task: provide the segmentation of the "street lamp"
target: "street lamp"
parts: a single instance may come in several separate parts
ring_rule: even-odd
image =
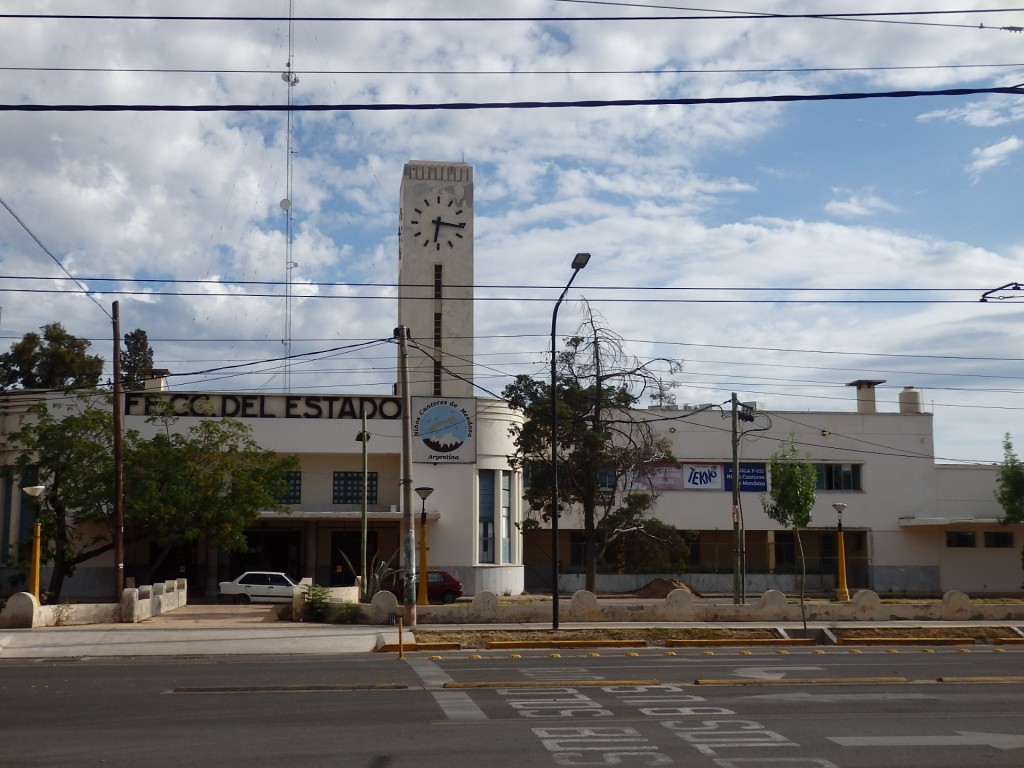
[[[551,337],[550,392],[551,408],[551,505],[552,553],[552,601],[552,629],[556,631],[559,627],[559,526],[558,503],[557,414],[556,349],[556,325],[558,309],[579,271],[586,266],[591,256],[589,253],[577,253],[572,262],[573,273],[554,306],[552,314]]]
[[[355,439],[362,444],[362,475],[361,536],[360,596],[364,600],[371,596],[367,595],[368,582],[367,563],[368,515],[368,443],[371,437],[367,429],[366,410],[364,406],[361,410],[361,430]]]
[[[842,522],[842,513],[847,507],[846,503],[837,502],[832,505],[837,513],[838,520],[837,531],[838,584],[835,593],[836,601],[847,602],[850,600],[850,596],[847,585],[844,537]]]
[[[41,553],[41,526],[37,508],[33,531],[33,538],[31,558],[30,581],[30,591],[38,601],[40,597]],[[37,500],[45,489],[44,485],[22,487],[23,492],[32,498]]]
[[[430,487],[416,487],[415,491],[420,497],[422,502],[420,524],[419,561],[419,574],[417,604],[422,605],[428,605],[427,580],[427,557],[426,524],[427,513],[425,507],[426,500],[432,493],[434,489]]]

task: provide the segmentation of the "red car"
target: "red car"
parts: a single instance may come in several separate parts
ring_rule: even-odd
[[[446,571],[432,570],[427,572],[427,593],[428,601],[433,602],[453,603],[456,599],[463,596],[463,586],[460,580]],[[392,592],[398,599],[401,604],[404,599],[404,580],[400,574],[394,581],[384,586],[383,589]]]

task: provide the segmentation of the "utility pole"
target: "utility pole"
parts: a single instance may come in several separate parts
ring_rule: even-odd
[[[750,407],[743,404],[743,410],[735,392],[731,396],[732,458],[732,516],[734,535],[734,604],[745,604],[746,591],[745,536],[740,499],[741,481],[739,459],[739,445],[742,435],[738,429],[738,421],[750,422],[754,420],[754,416],[746,411]]]
[[[743,580],[741,572],[742,553],[740,517],[739,463],[738,446],[739,442],[738,431],[738,403],[737,396],[734,391],[731,396],[731,428],[732,450],[732,517],[734,540],[733,604],[743,604]]]
[[[125,587],[124,496],[124,475],[122,389],[120,335],[119,302],[114,301],[112,305],[113,345],[113,419],[114,503],[115,573],[115,602],[119,603]]]
[[[361,599],[368,602],[372,595],[368,595],[367,543],[368,535],[368,444],[370,436],[367,430],[367,421],[365,404],[361,408],[361,431],[357,439],[362,444],[362,493],[361,516],[361,557],[360,580],[360,595]]]
[[[416,627],[417,619],[415,586],[416,586],[414,523],[412,508],[413,481],[412,476],[412,439],[411,398],[408,375],[408,342],[409,332],[407,326],[398,326],[394,331],[394,336],[400,342],[400,384],[402,408],[402,517],[405,534],[404,546],[404,624],[408,627]]]

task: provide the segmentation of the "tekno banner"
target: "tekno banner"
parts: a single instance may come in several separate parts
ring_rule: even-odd
[[[476,398],[446,398],[412,397],[412,457],[414,462],[425,463],[475,463],[477,454],[475,421],[476,417]]]

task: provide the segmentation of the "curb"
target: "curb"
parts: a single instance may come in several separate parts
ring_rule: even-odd
[[[440,651],[461,650],[461,644],[456,642],[444,643],[417,643],[413,642],[400,644],[396,643],[384,643],[377,646],[375,651],[381,653],[427,651]]]
[[[695,639],[670,639],[665,641],[665,647],[686,647],[705,646],[728,647],[757,646],[805,646],[816,645],[814,638],[769,638],[751,639],[736,638],[732,639],[709,639],[705,640]]]
[[[523,641],[488,641],[484,643],[484,648],[489,650],[494,649],[532,649],[555,648],[574,648],[621,647],[625,648],[636,647],[648,647],[647,641],[641,640],[612,640],[553,640]]]
[[[950,638],[946,637],[938,638],[921,637],[899,638],[872,637],[866,638],[847,638],[839,636],[837,640],[838,645],[848,646],[853,645],[881,646],[898,645],[940,645],[944,646],[965,645],[976,645],[978,641],[974,638]]]

